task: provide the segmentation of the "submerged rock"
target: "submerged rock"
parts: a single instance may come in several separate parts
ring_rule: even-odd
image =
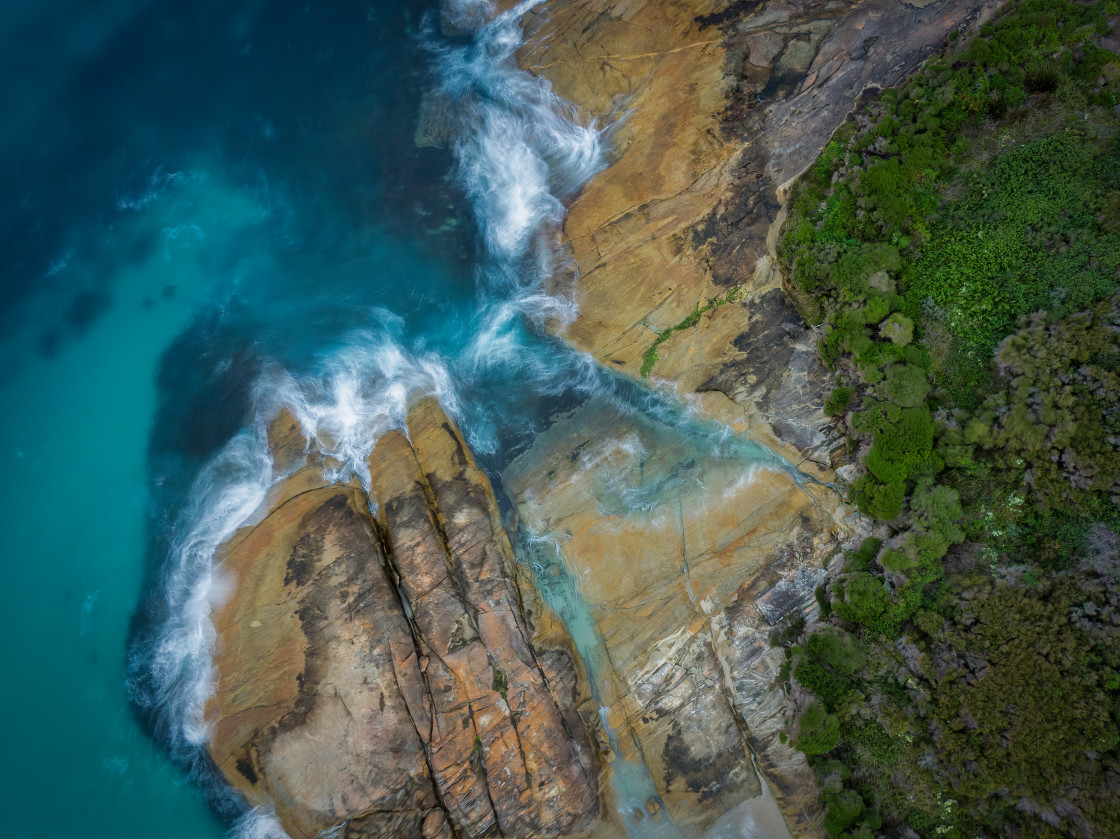
[[[278,820],[293,839],[341,829],[344,837],[575,836],[599,815],[596,753],[576,706],[587,693],[561,635],[535,638],[523,615],[521,585],[488,479],[475,465],[459,432],[433,399],[425,399],[409,412],[407,433],[390,431],[369,456],[369,494],[355,481],[333,485],[323,477],[323,457],[306,452],[302,429],[292,416],[282,412],[268,430],[277,479],[256,523],[241,529],[219,549],[222,570],[236,579],[232,598],[212,616],[220,639],[215,659],[219,685],[207,708],[213,762],[252,805],[274,807]]]

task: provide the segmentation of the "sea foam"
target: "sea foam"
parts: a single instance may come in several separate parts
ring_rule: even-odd
[[[335,482],[355,477],[369,487],[367,460],[378,439],[391,428],[403,428],[409,407],[425,394],[435,396],[450,416],[464,420],[458,395],[462,382],[514,370],[538,392],[596,388],[599,371],[588,356],[570,352],[559,376],[553,351],[541,357],[528,350],[524,327],[572,321],[576,305],[564,295],[547,293],[544,285],[555,268],[556,238],[564,216],[563,201],[605,165],[604,132],[554,93],[547,81],[520,70],[513,56],[523,42],[520,20],[540,0],[528,0],[495,17],[495,4],[481,0],[447,0],[442,10],[442,23],[455,37],[438,36],[433,17],[427,20],[425,42],[433,56],[441,90],[454,109],[459,133],[454,149],[458,179],[472,206],[485,251],[474,337],[455,359],[409,349],[391,334],[372,330],[351,335],[311,373],[292,373],[278,366],[266,370],[254,387],[254,407],[246,427],[201,472],[175,529],[159,586],[156,629],[133,645],[129,688],[134,701],[149,713],[174,756],[213,783],[215,779],[204,750],[211,733],[204,710],[218,683],[212,662],[217,639],[210,613],[231,595],[234,582],[224,575],[216,549],[239,528],[259,519],[270,485],[285,476],[275,474],[267,440],[267,424],[283,408],[297,417],[308,443],[333,457],[325,477]],[[271,812],[232,804],[240,814],[233,826],[233,839],[281,839],[286,835]],[[118,209],[137,211],[183,175],[159,172],[149,180],[145,193],[119,198]],[[466,421],[469,440],[484,450],[494,448],[492,435],[473,433]],[[217,803],[229,804],[230,792],[223,787],[211,791]],[[390,312],[374,312],[370,320],[394,321]]]

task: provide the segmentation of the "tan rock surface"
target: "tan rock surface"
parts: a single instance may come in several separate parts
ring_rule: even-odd
[[[963,26],[996,0],[944,0],[930,4],[886,0],[734,2],[707,0],[549,0],[525,16],[525,29],[533,34],[519,55],[522,66],[549,79],[559,93],[603,122],[620,109],[626,114],[613,138],[615,161],[588,184],[569,212],[564,231],[581,274],[576,292],[581,314],[563,336],[607,365],[636,376],[658,332],[680,323],[698,306],[741,286],[742,300],[719,307],[659,345],[651,376],[670,381],[682,394],[701,393],[698,403],[709,415],[770,442],[795,460],[805,457],[827,469],[835,437],[820,409],[825,381],[817,362],[812,335],[774,292],[780,285],[767,242],[788,185],[812,160],[866,88],[896,83],[942,43],[950,28]]]
[[[603,647],[594,668],[609,724],[619,736],[620,758],[645,765],[670,819],[685,831],[702,831],[729,810],[760,793],[750,751],[766,752],[777,743],[781,693],[773,691],[773,654],[767,641],[771,623],[758,615],[755,598],[772,583],[792,578],[818,554],[813,535],[828,530],[827,489],[807,485],[802,489],[772,455],[758,447],[754,465],[744,469],[744,457],[715,456],[705,444],[640,417],[627,416],[605,402],[592,402],[554,425],[503,473],[503,482],[521,513],[522,529],[537,542],[558,546],[567,573],[575,580]],[[796,753],[787,748],[772,760],[783,776],[777,791],[787,810],[810,827],[818,816],[811,773]],[[808,571],[809,588],[775,610],[774,620],[812,600],[815,572]],[[767,657],[762,691],[745,681],[761,670],[749,655],[760,651]]]
[[[283,412],[269,429],[278,481],[257,523],[239,530],[220,551],[223,570],[237,578],[234,597],[213,616],[221,641],[214,661],[221,678],[207,710],[213,729],[210,754],[228,780],[254,805],[275,806],[278,819],[293,838],[313,837],[344,824],[345,837],[450,837],[453,825],[464,836],[540,837],[579,835],[599,815],[596,751],[574,706],[587,697],[567,650],[555,632],[542,647],[550,675],[539,665],[522,612],[511,547],[501,526],[489,482],[474,464],[461,435],[433,400],[424,400],[410,411],[408,434],[389,432],[370,456],[370,496],[356,483],[329,485],[315,452],[305,455],[302,431],[292,417]]]
[[[520,63],[602,123],[623,114],[612,135],[613,164],[589,182],[570,209],[563,234],[580,273],[574,292],[581,315],[562,335],[609,367],[636,377],[657,340],[651,374],[705,414],[764,444],[810,475],[829,482],[838,439],[821,409],[830,381],[818,362],[815,339],[786,298],[773,256],[786,191],[869,87],[896,84],[942,43],[950,29],[966,27],[997,4],[995,0],[776,2],[693,0],[549,0],[527,13]],[[782,655],[767,644],[771,627],[791,612],[812,612],[822,559],[835,538],[838,498],[811,483],[797,486],[785,471],[696,459],[635,421],[588,406],[541,437],[503,476],[528,534],[556,543],[567,573],[577,580],[604,648],[595,667],[608,675],[601,686],[623,755],[644,762],[674,822],[699,829],[753,791],[748,755],[753,751],[795,836],[822,835],[815,787],[803,757],[780,742],[785,700],[777,680]],[[639,490],[611,486],[654,473],[684,481],[675,494],[669,484],[656,490],[646,510],[611,501]],[[725,300],[686,328],[663,334],[717,297]]]

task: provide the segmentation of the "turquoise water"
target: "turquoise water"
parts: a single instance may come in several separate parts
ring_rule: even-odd
[[[567,197],[606,163],[610,130],[587,121],[513,64],[519,8],[492,23],[484,0],[447,0],[442,34],[426,3],[156,3],[151,0],[52,1],[0,9],[0,68],[8,81],[0,137],[4,266],[0,337],[4,557],[10,602],[0,619],[5,666],[5,833],[17,837],[220,837],[235,823],[238,837],[272,837],[267,820],[248,818],[201,763],[199,710],[210,688],[208,603],[213,546],[256,505],[268,479],[260,427],[281,402],[296,410],[307,432],[355,472],[383,430],[400,422],[411,399],[433,392],[458,420],[491,475],[530,444],[556,413],[595,395],[693,438],[720,457],[759,459],[720,429],[695,424],[675,405],[565,348],[544,329],[575,314],[566,298],[545,294],[543,281],[558,269],[553,243]],[[413,140],[424,98],[449,133],[443,148],[418,148]]]
[[[9,726],[4,738],[4,835],[24,839],[63,837],[221,837],[226,829],[199,789],[146,733],[125,691],[131,621],[184,495],[199,468],[246,420],[249,386],[266,363],[308,366],[353,330],[369,327],[371,310],[391,299],[403,318],[391,328],[433,335],[446,309],[474,301],[473,244],[462,202],[447,187],[450,152],[412,147],[416,103],[429,62],[413,39],[425,4],[158,3],[124,0],[95,4],[56,0],[35,4],[5,4],[0,16],[5,131],[0,133],[4,266],[0,345],[4,558],[9,603],[0,617],[6,679],[0,706]]]

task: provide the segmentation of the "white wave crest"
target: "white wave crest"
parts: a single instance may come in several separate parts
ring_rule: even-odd
[[[145,679],[152,693],[140,698],[141,704],[157,708],[174,753],[184,758],[207,741],[209,731],[204,719],[205,706],[215,688],[216,677],[211,668],[216,636],[210,615],[214,602],[229,592],[213,559],[218,546],[244,524],[263,501],[271,479],[272,461],[263,435],[243,431],[202,472],[191,490],[191,501],[174,538],[163,581],[166,620],[148,650],[143,650]]]
[[[577,110],[553,91],[548,81],[519,69],[513,55],[523,42],[520,19],[541,0],[526,0],[490,20],[483,13],[493,13],[492,3],[449,0],[443,7],[444,20],[453,19],[460,28],[471,28],[471,38],[465,46],[428,44],[439,57],[441,89],[458,106],[463,127],[455,149],[461,181],[472,202],[490,255],[499,261],[518,260],[534,249],[543,257],[551,250],[549,236],[564,219],[562,198],[573,193],[606,164],[602,129],[581,117]]]
[[[309,442],[340,465],[325,469],[325,477],[335,482],[355,476],[368,488],[369,476],[367,460],[379,438],[391,428],[404,428],[409,408],[423,396],[435,396],[448,413],[456,414],[457,402],[451,377],[442,359],[434,355],[417,355],[410,353],[389,336],[364,332],[353,335],[347,345],[325,359],[322,370],[312,375],[294,376],[282,370],[265,376],[257,387],[258,401],[262,406],[262,415],[270,419],[282,407],[291,410],[300,423]]]
[[[265,374],[256,384],[256,406],[250,428],[237,435],[203,470],[190,491],[189,504],[174,535],[162,582],[164,621],[152,639],[134,651],[132,692],[135,702],[154,711],[173,754],[188,765],[197,765],[212,734],[204,712],[218,685],[213,660],[217,639],[211,613],[228,599],[236,582],[224,574],[217,556],[218,547],[258,514],[272,484],[285,476],[274,474],[266,427],[281,408],[289,408],[298,419],[309,442],[331,457],[336,465],[324,468],[325,477],[336,482],[356,475],[368,486],[369,476],[366,461],[378,439],[390,428],[403,428],[410,405],[423,396],[435,395],[448,410],[456,404],[449,374],[438,358],[408,354],[390,336],[358,333],[344,347],[326,358],[319,373],[297,376],[278,368]],[[244,815],[233,828],[232,839],[287,839],[272,813],[255,808]]]
[[[264,808],[257,807],[248,811],[236,821],[230,833],[230,839],[289,839],[288,835],[283,829],[272,811]]]

